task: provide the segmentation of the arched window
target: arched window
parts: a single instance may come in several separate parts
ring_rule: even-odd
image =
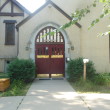
[[[55,34],[53,35],[49,34],[51,35],[43,36],[50,32],[52,32],[56,30],[57,29],[51,26],[49,26],[44,28],[37,34],[36,41],[36,43],[47,43],[45,44],[50,43],[48,44],[52,43],[52,44],[56,43],[54,44],[58,43],[56,44],[61,43],[59,44],[64,43],[64,39],[62,33],[60,32],[55,32]]]

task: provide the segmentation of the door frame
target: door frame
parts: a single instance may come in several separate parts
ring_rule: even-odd
[[[39,31],[45,27],[50,26],[54,26],[52,27],[58,28],[61,26],[53,22],[45,22],[41,24],[36,26],[36,27],[31,34],[27,45],[28,45],[30,49],[29,54],[29,58],[33,60],[35,63],[35,42],[36,36],[39,32]],[[65,58],[70,57],[71,59],[70,52],[69,51],[71,47],[71,43],[68,35],[66,31],[67,30],[61,30],[63,29],[60,30],[63,35],[63,36],[65,40]],[[67,64],[65,60],[65,70],[67,68]],[[68,76],[66,72],[65,73],[65,78],[69,77]]]
[[[51,45],[63,45],[64,49],[63,47],[63,60],[64,64],[63,62],[64,67],[62,71],[63,72],[64,71],[63,75],[62,73],[63,77],[65,77],[65,40],[63,34],[60,32],[58,32],[53,35],[48,35],[44,37],[46,38],[40,37],[43,36],[44,33],[44,35],[49,32],[50,32],[55,29],[56,29],[56,28],[52,26],[48,26],[40,30],[36,36],[35,40],[35,64],[37,67],[37,57],[36,56],[39,54],[36,54],[37,46],[40,45],[50,45],[51,48]],[[49,78],[51,78],[51,71],[49,74]],[[50,60],[51,62],[51,58],[49,58]],[[36,72],[37,74],[37,69]]]
[[[46,59],[45,58],[44,59],[42,58],[42,59],[40,59],[36,57],[38,55],[39,58],[39,54],[37,54],[37,52],[35,52],[35,57],[36,57],[35,59],[35,65],[38,67],[38,64],[37,61],[38,59],[41,60],[41,63],[43,59],[44,61],[47,60],[50,66],[51,66],[51,62],[56,60],[57,61],[57,60],[62,60],[62,62],[63,63],[62,66],[63,66],[63,69],[62,72],[60,72],[58,73],[56,72],[56,75],[62,75],[62,77],[65,77],[65,44],[36,44],[36,51],[38,48],[37,47],[43,47],[43,45],[44,45],[44,47],[47,45],[48,47],[51,47],[49,48],[49,54],[48,54],[49,56],[48,57],[49,57],[49,59],[46,58]],[[60,46],[62,47],[63,46],[63,54],[62,55],[63,55],[63,58],[62,59],[58,59],[58,58],[57,59],[54,59],[50,57],[53,55],[51,54],[51,49],[53,45],[55,47],[54,45],[57,45],[57,46],[59,45]],[[51,75],[55,75],[55,73],[52,73],[51,69],[50,69],[50,72],[47,73],[49,75],[49,78],[52,78]],[[40,74],[38,75],[42,75],[43,73]],[[38,73],[38,71],[35,72]],[[46,73],[44,73],[46,75]],[[62,46],[61,46],[62,45]],[[46,55],[47,56],[47,55]],[[43,57],[44,57],[44,56]],[[47,70],[46,70],[47,71]],[[59,70],[60,71],[60,70]]]

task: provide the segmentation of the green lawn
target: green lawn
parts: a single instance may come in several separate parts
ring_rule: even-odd
[[[83,82],[85,81],[79,81],[75,82],[70,82],[70,83],[75,90],[79,93],[110,93],[110,84],[104,85],[99,85],[92,83],[94,82],[89,81]]]

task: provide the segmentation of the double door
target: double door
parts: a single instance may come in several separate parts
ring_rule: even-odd
[[[36,44],[36,49],[35,53],[36,61],[37,70],[37,74],[49,74],[49,76],[50,78],[52,74],[63,74],[64,76],[65,70],[65,59],[64,50],[65,52],[64,48],[64,44],[38,44],[37,46]]]

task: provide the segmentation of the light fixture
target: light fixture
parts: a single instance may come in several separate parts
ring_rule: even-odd
[[[72,59],[68,57],[67,57],[66,60],[66,62],[68,62]]]

